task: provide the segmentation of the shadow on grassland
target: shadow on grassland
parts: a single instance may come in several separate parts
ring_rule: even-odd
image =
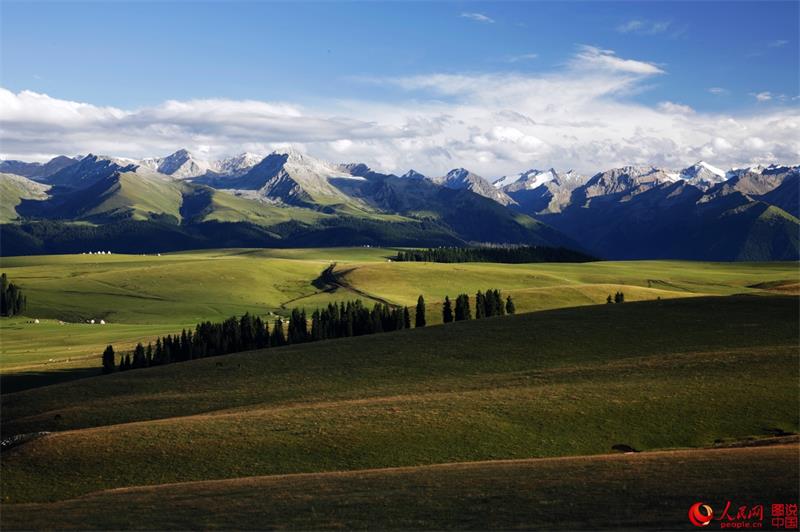
[[[54,369],[32,370],[0,374],[0,394],[8,394],[30,389],[74,380],[99,375],[102,370],[98,367],[91,367],[89,368],[75,368],[55,370]]]

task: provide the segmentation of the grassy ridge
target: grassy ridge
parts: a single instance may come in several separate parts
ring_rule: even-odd
[[[97,493],[74,500],[45,504],[3,505],[2,523],[5,528],[51,528],[56,522],[59,528],[78,529],[342,529],[559,529],[650,528],[683,529],[690,526],[686,516],[688,508],[700,499],[720,512],[727,500],[743,503],[789,502],[798,500],[798,448],[795,444],[771,447],[663,452],[644,454],[494,462],[323,474],[263,477],[145,487]]]
[[[285,314],[288,307],[302,306],[309,310],[329,302],[369,296],[412,307],[421,292],[427,300],[429,323],[440,323],[440,302],[446,293],[453,296],[462,291],[473,293],[494,286],[515,297],[518,312],[603,303],[607,295],[622,289],[628,301],[713,294],[760,293],[799,281],[795,263],[729,264],[658,261],[576,264],[447,264],[386,262],[396,251],[373,248],[336,248],[332,249],[219,250],[165,254],[161,256],[109,255],[73,255],[0,258],[0,266],[28,294],[30,317],[73,322],[67,330],[51,322],[35,327],[22,321],[0,320],[4,342],[0,346],[0,372],[28,370],[30,365],[55,360],[58,364],[37,369],[62,369],[64,360],[98,355],[104,344],[113,343],[123,347],[141,339],[172,333],[203,320],[219,320],[243,312]],[[353,288],[327,292],[313,286],[314,279],[333,261],[344,284]],[[89,319],[105,319],[110,325],[102,329],[82,323]],[[96,360],[86,360],[87,366],[97,366]]]
[[[560,310],[248,353],[125,373],[3,396],[3,433],[62,430],[3,454],[3,500],[14,502],[56,500],[106,488],[283,473],[327,471],[459,461],[605,453],[618,442],[646,450],[711,445],[716,441],[763,435],[769,429],[797,432],[798,308],[796,297],[701,298]]]

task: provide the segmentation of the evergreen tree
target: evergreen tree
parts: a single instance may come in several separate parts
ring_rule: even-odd
[[[410,313],[408,307],[407,306],[403,308],[403,326],[406,330],[411,328]]]
[[[286,345],[286,339],[284,335],[283,326],[283,321],[279,318],[275,320],[271,340],[271,344],[275,346],[281,346]]]
[[[19,287],[9,282],[6,273],[0,274],[0,316],[12,316],[21,314],[25,310],[26,304],[26,298]]]
[[[487,307],[491,308],[487,303],[486,298],[491,296],[490,291],[487,291],[486,297],[481,291],[477,291],[475,299],[475,315],[476,319],[481,319],[491,314],[486,313]]]
[[[415,319],[415,327],[426,327],[425,307],[425,303],[424,299],[422,295],[420,295],[416,306]]]
[[[154,356],[154,364],[159,365],[164,363],[164,354],[163,350],[162,341],[159,337],[156,341]]]
[[[461,294],[456,298],[455,311],[455,321],[471,320],[471,313],[470,309],[469,298],[467,294]]]
[[[453,321],[453,314],[451,302],[449,299],[449,296],[445,296],[445,299],[443,305],[443,323],[449,323]]]
[[[612,296],[609,294],[607,297],[606,303],[608,304],[612,304]]]
[[[112,346],[108,345],[103,353],[102,357],[103,373],[107,374],[114,372],[115,368],[115,354]]]
[[[505,310],[507,314],[511,315],[515,314],[515,306],[511,296],[509,294],[506,301]]]
[[[134,350],[132,365],[131,367],[136,369],[145,367],[146,365],[145,351],[143,345],[138,342]]]
[[[495,311],[495,315],[501,316],[505,314],[505,310],[502,299],[502,295],[498,289],[493,289],[493,300]]]

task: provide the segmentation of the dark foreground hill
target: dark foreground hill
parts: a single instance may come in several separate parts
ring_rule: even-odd
[[[462,462],[605,454],[621,444],[643,451],[716,445],[797,431],[798,298],[752,296],[703,298],[596,306],[487,319],[231,355],[86,379],[2,396],[3,436],[44,431],[53,432],[2,453],[3,519],[25,509],[14,504],[66,500],[100,490],[181,482]],[[212,523],[254,496],[245,489],[231,494],[227,504],[199,509],[196,518]],[[567,470],[562,482],[586,505],[585,478]],[[786,469],[764,488],[778,492],[797,477]],[[466,484],[453,486],[453,504],[471,488]],[[198,521],[172,522],[165,516],[164,526],[189,527]],[[320,485],[317,493],[344,488]],[[495,500],[490,507],[514,508]],[[59,527],[58,514],[52,515],[52,527]]]
[[[674,451],[621,455],[482,462],[360,471],[270,476],[179,484],[169,484],[105,491],[61,502],[4,506],[3,525],[10,529],[44,529],[54,527],[72,529],[405,529],[459,529],[482,530],[509,529],[688,529],[687,509],[701,499],[720,514],[728,501],[797,501],[799,469],[797,443],[762,447]]]

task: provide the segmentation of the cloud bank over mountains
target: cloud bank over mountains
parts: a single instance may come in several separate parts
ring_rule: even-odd
[[[98,106],[24,90],[17,93],[0,87],[0,157],[41,161],[58,154],[104,153],[137,158],[168,153],[182,147],[213,158],[244,151],[263,154],[290,144],[317,157],[337,161],[359,161],[385,172],[400,172],[412,168],[436,176],[458,164],[488,176],[501,175],[532,167],[574,168],[585,173],[628,164],[651,164],[678,169],[703,158],[723,166],[800,161],[800,111],[796,105],[773,106],[763,103],[749,112],[715,113],[698,112],[680,102],[665,101],[649,107],[630,98],[668,74],[668,66],[620,57],[614,51],[582,45],[561,68],[546,73],[438,73],[392,78],[361,79],[365,82],[400,89],[407,95],[402,101],[354,100],[325,100],[313,105],[290,102],[218,99],[170,100],[154,106],[131,109]]]

